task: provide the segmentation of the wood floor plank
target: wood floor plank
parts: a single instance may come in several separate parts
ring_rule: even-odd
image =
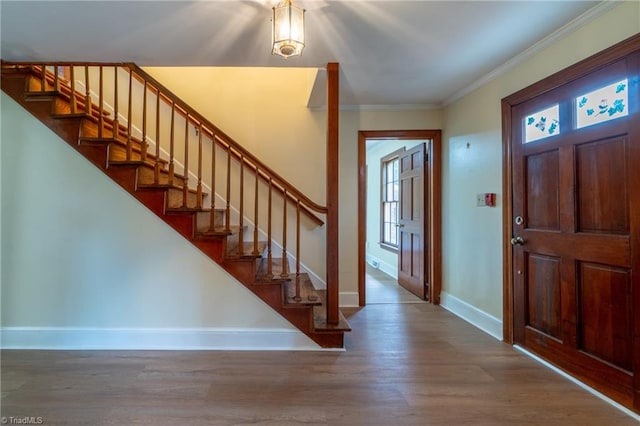
[[[44,424],[61,425],[177,425],[450,425],[638,425],[635,420],[511,347],[498,341],[438,306],[418,304],[379,304],[345,312],[354,330],[345,336],[347,352],[107,351],[1,351],[2,417],[42,416]]]

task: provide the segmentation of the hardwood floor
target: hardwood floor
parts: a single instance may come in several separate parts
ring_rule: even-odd
[[[373,304],[349,314],[353,331],[346,335],[347,352],[54,351],[2,351],[2,417],[42,416],[43,424],[64,425],[405,425],[633,425],[636,421],[507,345],[499,342],[441,308],[428,304]]]
[[[366,263],[366,273],[365,277],[366,293],[366,304],[392,303],[427,303],[399,285],[397,280]]]

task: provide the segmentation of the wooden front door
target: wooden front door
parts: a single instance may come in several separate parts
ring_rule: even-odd
[[[513,296],[514,310],[513,325],[514,341],[629,407],[640,408],[640,342],[640,308],[638,304],[640,289],[640,126],[638,83],[640,58],[635,54],[513,107],[511,138],[512,160],[512,192]],[[584,123],[605,118],[612,119],[591,126]],[[608,91],[597,91],[606,86],[614,88]],[[595,107],[591,97],[597,97]]]
[[[398,224],[399,228],[398,237],[398,283],[422,299],[426,300],[429,293],[425,277],[427,276],[425,269],[426,252],[428,249],[425,242],[426,215],[427,211],[425,201],[428,197],[425,192],[427,187],[425,180],[426,144],[422,143],[400,155],[400,190]]]

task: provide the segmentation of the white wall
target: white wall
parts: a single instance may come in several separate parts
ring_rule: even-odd
[[[502,317],[502,213],[503,196],[501,192],[502,178],[501,99],[521,89],[616,43],[640,31],[640,2],[631,1],[615,5],[612,9],[567,35],[562,37],[520,64],[461,99],[447,106],[444,112],[443,211],[443,305],[452,300],[461,305],[467,304],[499,322]],[[482,192],[498,192],[497,208],[475,207],[475,195]]]
[[[99,348],[136,348],[291,349],[318,349],[316,345],[127,193],[3,93],[1,97],[2,207],[2,255],[1,318],[3,347]]]

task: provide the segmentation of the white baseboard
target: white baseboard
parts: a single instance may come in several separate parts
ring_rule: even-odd
[[[77,328],[55,327],[4,327],[0,329],[2,349],[61,350],[262,350],[324,350],[298,330],[280,329],[207,328]]]
[[[359,307],[359,292],[339,292],[339,307]]]
[[[397,280],[398,272],[397,265],[392,265],[374,256],[366,255],[366,262],[373,267],[378,269],[388,275]]]
[[[442,291],[440,295],[440,305],[444,308],[490,335],[501,341],[503,340],[503,324],[501,320],[481,310],[446,292]]]

